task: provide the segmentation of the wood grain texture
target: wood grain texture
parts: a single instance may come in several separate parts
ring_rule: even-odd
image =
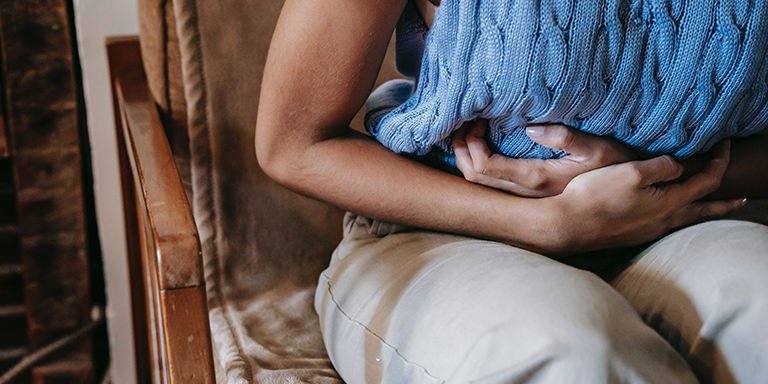
[[[94,368],[92,362],[82,357],[72,356],[50,363],[35,367],[32,371],[32,384],[82,384],[94,382]]]
[[[161,291],[160,303],[166,312],[162,319],[165,332],[165,347],[168,352],[168,360],[167,371],[170,383],[215,383],[213,364],[210,329],[207,322],[194,322],[187,320],[202,312],[207,312],[204,285],[200,287]]]
[[[130,285],[132,291],[130,296],[134,342],[134,355],[136,363],[136,375],[138,384],[152,383],[149,342],[147,302],[144,288],[144,276],[141,255],[135,187],[130,162],[128,158],[123,131],[120,109],[116,95],[114,81],[111,81],[113,112],[115,119],[117,146],[119,163],[124,220],[126,231],[126,240]],[[141,58],[135,51],[133,39],[121,39],[113,38],[107,41],[108,60],[112,80],[117,73],[123,73],[137,67],[141,66]]]
[[[78,113],[78,78],[68,0],[32,0],[28,1],[0,1],[0,46],[3,76],[4,126],[0,128],[7,136],[2,138],[11,161],[15,188],[18,246],[23,268],[24,292],[29,349],[33,350],[45,345],[90,321],[90,287],[84,192],[83,188],[81,118]],[[85,339],[62,354],[89,356],[91,349],[90,340]]]
[[[145,341],[137,340],[137,357],[143,353],[150,358],[145,362],[140,360],[137,368],[140,380],[157,383],[214,383],[214,373],[211,341],[198,235],[155,104],[151,101],[141,63],[137,39],[118,39],[109,41],[107,45],[112,77],[120,154],[128,243],[128,254],[131,271],[132,297],[141,296],[141,300],[134,300],[134,322],[142,322],[146,327],[135,327],[136,337],[143,335]]]
[[[7,158],[9,155],[8,149],[7,136],[5,126],[5,118],[0,111],[0,158]],[[0,99],[0,102],[2,102],[2,99]]]
[[[182,187],[164,131],[155,107],[149,100],[145,81],[140,78],[131,78],[125,79],[117,77],[115,81],[116,92],[121,109],[126,145],[130,148],[128,155],[131,162],[135,181],[147,209],[154,242],[157,249],[156,262],[160,272],[158,276],[160,289],[173,289],[201,285],[203,281],[198,237],[191,211]],[[196,249],[196,257],[190,257],[187,251]]]

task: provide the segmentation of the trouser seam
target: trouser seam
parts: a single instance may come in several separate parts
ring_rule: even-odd
[[[353,323],[363,328],[367,332],[380,340],[382,344],[393,350],[395,354],[408,364],[416,367],[423,371],[426,376],[443,383],[446,381],[429,373],[429,371],[424,367],[411,361],[401,354],[398,349],[387,342],[380,336],[369,328],[364,324],[352,318],[344,311],[336,300],[331,289],[330,278],[323,272],[323,277],[327,279],[327,291],[332,302],[339,312],[346,318]]]

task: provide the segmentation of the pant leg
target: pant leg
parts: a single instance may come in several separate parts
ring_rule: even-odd
[[[677,232],[659,241],[644,252],[611,283],[633,305],[646,321],[670,342],[686,358],[701,382],[768,383],[768,244],[768,226],[740,221],[725,220],[703,223]]]
[[[349,383],[519,383],[603,383],[640,382],[663,383],[696,382],[686,362],[661,337],[645,324],[630,305],[606,283],[591,273],[573,268],[536,254],[498,243],[445,234],[399,228],[384,237],[377,223],[358,217],[347,221],[346,236],[334,255],[332,265],[322,274],[316,296],[316,304],[327,349],[332,361],[344,380]]]

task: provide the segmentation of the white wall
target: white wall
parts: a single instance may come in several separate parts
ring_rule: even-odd
[[[111,358],[111,373],[114,384],[131,384],[136,382],[129,290],[121,196],[115,134],[105,46],[105,38],[109,36],[138,34],[137,0],[74,0],[75,19],[84,84],[87,119],[92,155],[96,210],[104,268],[108,306],[106,310]]]

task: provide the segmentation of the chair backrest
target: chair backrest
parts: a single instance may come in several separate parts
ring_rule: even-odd
[[[186,180],[202,246],[214,343],[222,374],[234,379],[283,382],[286,377],[314,377],[319,371],[332,381],[337,380],[325,353],[312,304],[313,292],[320,272],[326,267],[333,249],[340,239],[342,212],[335,208],[289,191],[269,179],[259,168],[254,151],[254,129],[262,74],[267,51],[283,0],[230,0],[208,1],[184,0],[140,0],[142,52],[152,94],[164,118],[181,176]],[[394,61],[390,54],[380,76],[380,82],[395,76]]]

